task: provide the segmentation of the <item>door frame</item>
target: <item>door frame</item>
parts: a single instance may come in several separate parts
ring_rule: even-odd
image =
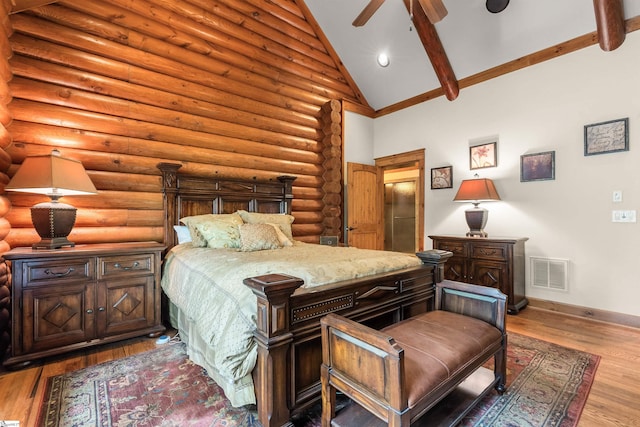
[[[418,180],[416,188],[416,199],[418,219],[416,230],[418,246],[418,250],[424,250],[424,222],[425,178],[425,149],[423,148],[418,150],[376,158],[375,159],[375,165],[381,167],[383,171],[411,167],[418,169]]]

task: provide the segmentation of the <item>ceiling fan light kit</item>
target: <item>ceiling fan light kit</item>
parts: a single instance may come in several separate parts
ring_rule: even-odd
[[[508,5],[509,4],[509,0],[487,0],[486,3],[486,7],[489,12],[494,13],[499,13],[503,11]]]

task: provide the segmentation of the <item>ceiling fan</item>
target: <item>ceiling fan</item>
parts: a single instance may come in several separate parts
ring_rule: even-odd
[[[442,0],[417,0],[431,23],[435,23],[440,21],[446,16],[448,12]],[[369,20],[382,4],[386,0],[371,0],[353,22],[352,25],[357,27],[362,26]],[[412,6],[413,1],[410,0]]]
[[[448,12],[442,0],[417,0],[428,19],[433,24],[440,21],[446,16]],[[384,2],[384,0],[371,0],[353,22],[352,25],[358,27],[364,25]],[[504,10],[509,3],[509,0],[486,0],[486,6],[487,10],[493,13],[498,13]],[[410,9],[413,5],[413,0],[410,0]]]

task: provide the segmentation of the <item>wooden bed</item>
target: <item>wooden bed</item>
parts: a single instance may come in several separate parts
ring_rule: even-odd
[[[427,251],[419,255],[424,263],[420,266],[343,282],[305,292],[294,293],[304,282],[300,279],[282,273],[244,279],[244,283],[252,289],[257,298],[257,328],[254,335],[258,345],[258,357],[253,373],[259,419],[263,426],[291,425],[290,419],[320,399],[320,367],[322,362],[320,317],[333,312],[373,327],[380,328],[417,314],[433,309],[435,283],[442,280],[443,264],[450,254],[442,251]],[[265,213],[291,213],[292,184],[296,177],[284,176],[272,181],[247,181],[219,178],[208,178],[179,173],[180,164],[163,163],[157,166],[162,172],[165,215],[164,243],[170,248],[177,244],[173,225],[177,225],[182,217],[211,213],[232,213],[238,210]]]

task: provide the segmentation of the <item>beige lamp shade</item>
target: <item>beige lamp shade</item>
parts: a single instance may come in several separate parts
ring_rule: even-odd
[[[488,201],[500,200],[500,197],[492,180],[485,178],[479,178],[475,179],[463,180],[456,195],[453,200],[463,202],[465,201],[474,203],[476,205],[481,202]]]
[[[5,188],[6,190],[30,193],[43,194],[60,197],[71,195],[78,195],[97,194],[96,189],[86,172],[81,162],[61,157],[59,151],[53,150],[52,154],[43,156],[35,156],[26,158],[9,183]]]
[[[473,203],[474,207],[465,211],[465,217],[470,230],[466,235],[472,237],[487,237],[488,235],[484,230],[488,217],[488,211],[478,206],[480,202],[501,200],[492,180],[484,178],[477,178],[475,179],[463,180],[456,195],[453,200],[460,202],[469,202]]]
[[[79,195],[96,194],[97,191],[86,172],[81,162],[61,157],[59,151],[53,150],[52,155],[27,157],[17,171],[5,189],[9,191],[42,194],[48,195],[52,200],[34,205],[31,209],[32,222],[41,240],[33,245],[33,249],[56,249],[66,246],[75,246],[67,238],[75,223],[76,210],[73,206],[57,201],[61,197],[71,195]]]

